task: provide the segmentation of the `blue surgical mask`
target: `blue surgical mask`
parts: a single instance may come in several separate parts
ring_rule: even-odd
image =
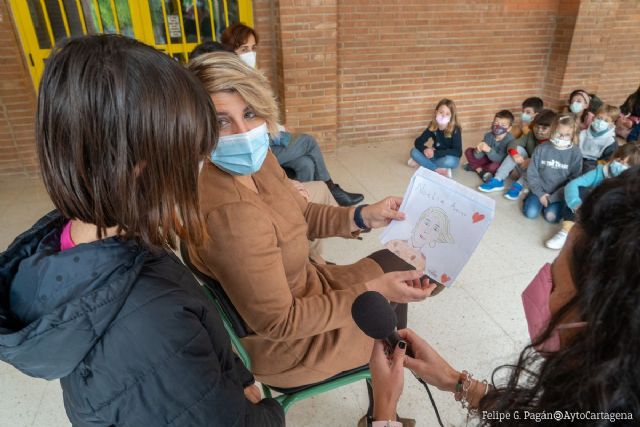
[[[524,124],[528,124],[532,121],[532,117],[530,114],[526,113],[522,113],[521,115],[521,119]]]
[[[581,103],[577,101],[572,103],[571,102],[570,109],[574,114],[578,114],[582,112],[584,108],[582,103]]]
[[[597,132],[597,133],[606,131],[609,127],[609,123],[604,120],[600,119],[595,119],[592,124],[591,126],[593,130],[593,131]]]
[[[266,157],[269,147],[269,140],[266,123],[263,124],[245,133],[231,135],[220,137],[215,150],[211,153],[210,160],[221,169],[233,175],[249,175],[259,171]]]
[[[621,163],[618,161],[614,160],[609,163],[609,171],[611,175],[611,176],[615,177],[619,175],[629,168],[629,166]]]

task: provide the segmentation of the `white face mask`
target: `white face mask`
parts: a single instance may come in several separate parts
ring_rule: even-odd
[[[248,52],[240,54],[239,57],[241,60],[254,69],[256,66],[257,55],[256,52],[251,51],[253,52]]]

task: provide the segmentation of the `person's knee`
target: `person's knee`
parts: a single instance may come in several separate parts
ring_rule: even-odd
[[[456,168],[459,164],[460,159],[458,157],[452,156],[445,156],[442,163],[442,167],[445,168]]]
[[[550,210],[545,210],[544,215],[545,220],[551,223],[558,223],[560,219],[560,217],[557,211],[556,210],[548,209]]]
[[[311,158],[307,156],[302,156],[292,162],[289,162],[286,166],[294,170],[296,175],[296,179],[303,182],[308,181],[314,181],[315,164]]]
[[[529,202],[526,198],[524,203],[522,211],[525,217],[532,219],[536,218],[540,213],[540,208],[533,203]]]
[[[423,155],[421,152],[414,147],[410,151],[410,156],[413,160],[417,161],[420,160]]]

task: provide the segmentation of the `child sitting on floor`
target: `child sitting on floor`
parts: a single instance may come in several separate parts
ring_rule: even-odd
[[[438,103],[433,113],[433,117],[427,128],[414,142],[414,148],[411,149],[408,165],[414,167],[422,166],[429,169],[450,177],[452,176],[451,169],[458,166],[462,151],[461,132],[461,128],[458,123],[455,103],[451,100],[447,99],[442,99]],[[431,140],[430,146],[426,145]]]
[[[506,193],[504,197],[510,200],[517,200],[521,192],[524,188],[526,179],[526,171],[534,151],[537,146],[543,143],[548,142],[551,130],[551,126],[557,114],[550,110],[542,110],[536,116],[531,126],[533,131],[526,134],[508,144],[507,148],[508,154],[496,172],[494,177],[487,182],[479,186],[478,189],[483,192],[490,192],[501,191],[505,188],[504,183],[505,179],[515,170],[519,176]]]
[[[465,170],[476,172],[484,182],[488,182],[496,171],[507,154],[507,145],[514,139],[512,134],[510,133],[514,119],[513,114],[507,110],[500,110],[494,117],[492,124],[491,131],[485,134],[482,141],[474,148],[468,148],[465,152],[465,156],[468,162],[465,166]]]
[[[525,99],[522,104],[522,112],[520,118],[520,126],[513,126],[511,133],[516,139],[529,133],[531,129],[531,124],[539,112],[543,110],[544,104],[542,99],[538,97],[532,97]]]
[[[577,123],[572,115],[558,115],[551,126],[551,137],[549,143],[539,145],[534,151],[531,161],[527,170],[527,178],[530,191],[523,204],[523,214],[528,218],[534,219],[542,212],[546,221],[553,223],[559,222],[564,203],[563,190],[565,184],[580,175],[582,166],[582,156],[577,143]]]
[[[564,194],[566,206],[563,212],[563,220],[561,229],[550,239],[544,244],[548,248],[558,250],[562,248],[567,238],[568,233],[574,224],[575,218],[575,213],[581,205],[582,201],[586,194],[602,183],[606,179],[612,177],[616,177],[630,167],[640,165],[640,145],[628,143],[620,147],[615,153],[607,164],[597,164],[595,168],[568,183],[565,188]]]
[[[597,112],[596,115],[589,128],[581,131],[579,135],[579,146],[583,156],[583,174],[595,168],[598,160],[608,160],[618,147],[615,137],[615,123],[620,115],[620,111],[618,107],[604,104]]]

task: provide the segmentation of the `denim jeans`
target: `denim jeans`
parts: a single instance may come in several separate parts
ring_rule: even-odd
[[[545,220],[551,223],[558,223],[561,219],[563,210],[565,203],[564,201],[550,203],[546,208],[540,203],[538,196],[537,196],[531,192],[525,199],[523,205],[523,214],[528,218],[533,219],[539,216],[542,211]]]
[[[432,159],[427,158],[424,154],[415,148],[411,148],[410,157],[420,165],[428,169],[433,170],[437,168],[456,168],[459,164],[460,158],[452,155],[447,155],[440,157],[436,158],[435,155]]]
[[[295,172],[295,179],[302,182],[315,181],[326,181],[331,179],[329,172],[324,161],[323,155],[314,137],[307,134],[299,134],[294,139],[294,135],[290,135],[291,140],[287,146],[277,145],[271,144],[271,150],[282,167],[289,168]]]

